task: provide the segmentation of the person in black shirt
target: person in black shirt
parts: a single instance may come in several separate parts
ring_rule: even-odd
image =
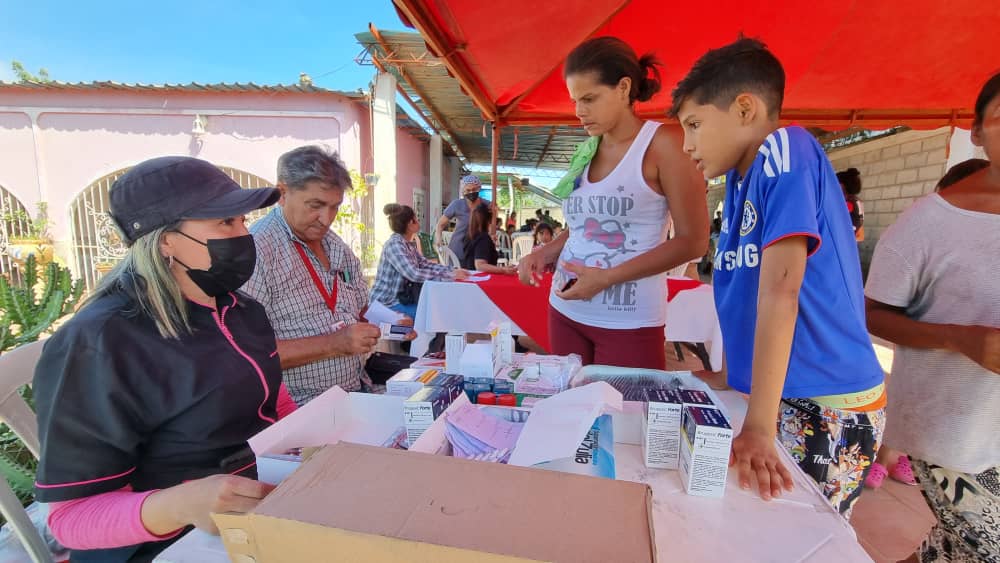
[[[497,266],[499,255],[495,244],[489,232],[489,227],[491,220],[491,212],[483,206],[475,208],[471,212],[468,235],[461,263],[462,268],[466,270],[475,270],[484,273],[512,275],[516,273],[516,268],[508,266],[503,267]]]
[[[110,191],[110,213],[130,249],[124,259],[105,276],[81,309],[45,343],[33,383],[41,449],[36,485],[36,500],[50,504],[53,535],[71,550],[73,562],[150,561],[191,525],[216,533],[210,512],[249,511],[273,487],[256,481],[256,468],[246,440],[276,421],[283,404],[295,407],[283,386],[274,333],[262,306],[238,290],[253,272],[257,251],[244,223],[245,213],[274,204],[280,195],[272,188],[245,190],[211,163],[188,157],[164,157],[142,162],[117,179]]]

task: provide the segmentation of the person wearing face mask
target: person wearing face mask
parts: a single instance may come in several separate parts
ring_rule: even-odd
[[[350,174],[336,154],[317,146],[303,146],[283,154],[277,162],[277,187],[281,194],[278,206],[251,227],[259,257],[254,274],[243,289],[264,306],[274,328],[285,382],[293,399],[301,406],[336,385],[347,391],[375,390],[374,386],[365,369],[365,362],[381,336],[380,328],[363,320],[369,304],[369,289],[358,258],[351,249],[331,228],[351,183]],[[412,325],[412,318],[404,317],[400,323]],[[417,336],[411,331],[408,340]]]
[[[435,240],[435,246],[441,246],[441,234],[452,220],[456,220],[456,225],[448,246],[455,254],[461,263],[466,260],[465,249],[468,235],[471,212],[478,207],[482,207],[490,212],[490,206],[480,199],[479,194],[481,187],[481,180],[476,175],[467,175],[460,180],[460,187],[461,197],[451,202],[445,210],[436,227]],[[491,238],[495,233],[495,226],[491,224],[489,230]]]
[[[272,487],[259,482],[246,440],[295,408],[282,383],[273,330],[262,306],[238,290],[252,274],[256,260],[255,245],[244,224],[245,213],[274,204],[279,193],[272,188],[244,190],[211,163],[188,157],[162,157],[140,163],[118,179],[110,190],[110,213],[129,249],[124,259],[104,277],[79,311],[45,343],[33,382],[41,450],[36,483],[36,500],[50,504],[49,524],[55,537],[72,551],[72,561],[149,561],[191,525],[216,533],[210,512],[249,511]]]

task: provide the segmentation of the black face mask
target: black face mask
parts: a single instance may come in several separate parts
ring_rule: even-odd
[[[247,235],[223,239],[209,239],[205,243],[179,231],[174,231],[208,248],[211,264],[209,270],[193,269],[178,260],[176,261],[187,269],[187,273],[194,283],[209,296],[216,297],[227,294],[240,288],[249,280],[254,271],[256,260],[256,249],[252,235]]]
[[[465,199],[466,199],[471,202],[476,202],[479,198],[479,194],[475,192],[471,192],[473,193],[468,193],[464,195]]]

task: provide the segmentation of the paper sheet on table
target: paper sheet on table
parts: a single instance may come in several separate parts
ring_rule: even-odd
[[[492,277],[488,274],[477,274],[475,275],[471,275],[463,280],[464,281],[477,283],[487,281]]]
[[[406,397],[345,392],[339,386],[335,386],[248,440],[249,445],[256,455],[279,454],[293,448],[321,446],[344,440],[360,444],[379,445],[394,431],[404,425],[402,414],[402,404]]]
[[[405,315],[390,309],[380,302],[371,300],[363,318],[376,326],[382,323],[391,324],[397,324]]]
[[[573,456],[598,416],[605,413],[622,411],[622,394],[605,382],[596,382],[577,388],[568,390],[535,403],[509,461],[509,465],[530,466],[549,461]]]
[[[449,426],[493,449],[513,449],[516,444],[523,425],[519,423],[514,423],[491,415],[470,404],[447,415],[446,421]]]

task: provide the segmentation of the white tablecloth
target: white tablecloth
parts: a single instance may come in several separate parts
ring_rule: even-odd
[[[774,501],[764,502],[753,492],[740,489],[734,472],[730,471],[725,496],[720,499],[685,495],[677,471],[648,469],[643,464],[640,446],[615,444],[617,479],[646,483],[652,488],[654,533],[658,562],[798,562],[804,561],[848,563],[872,561],[857,541],[853,528],[839,516],[820,494],[814,482],[785,455],[785,460],[795,480],[795,490]],[[195,529],[155,558],[155,563],[224,563],[229,561],[221,539]],[[746,401],[739,393],[715,391],[716,395],[724,402],[734,428],[740,428],[746,411]],[[267,469],[262,467],[261,478],[268,481]]]
[[[479,287],[471,283],[439,282],[425,282],[418,303],[414,327],[418,334],[411,346],[411,355],[422,357],[435,333],[450,331],[485,333],[491,321],[510,321],[509,317],[487,297]],[[712,287],[704,285],[697,288],[679,292],[668,304],[665,334],[668,341],[679,342],[705,343],[709,352],[712,370],[721,371],[723,352],[721,330],[715,308]],[[525,335],[524,331],[512,321],[512,334]]]

